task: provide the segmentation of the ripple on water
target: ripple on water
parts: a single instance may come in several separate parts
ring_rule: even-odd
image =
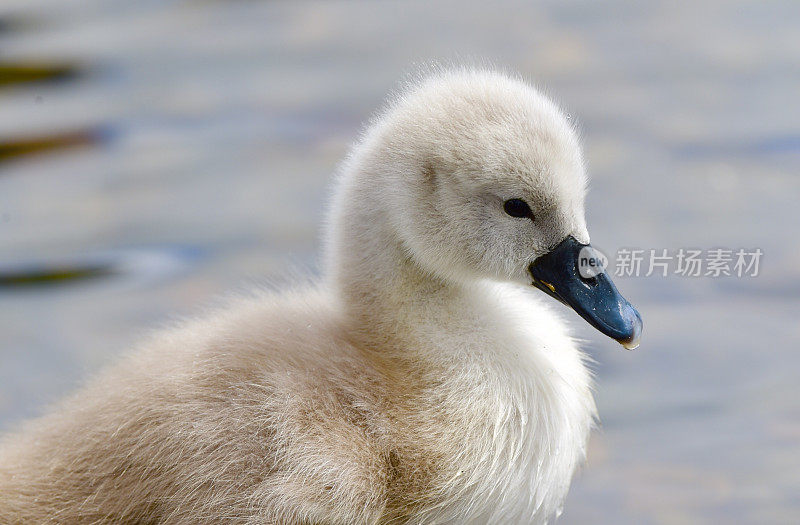
[[[95,145],[111,136],[105,128],[90,128],[56,133],[0,140],[0,163],[9,161],[24,157],[62,150]]]
[[[48,289],[70,286],[85,285],[112,287],[135,287],[170,279],[183,274],[202,257],[201,251],[194,247],[171,246],[164,248],[133,248],[82,254],[82,255],[16,261],[12,263],[0,264],[0,293],[5,292]]]
[[[16,62],[4,61],[0,63],[0,87],[16,84],[39,82],[61,82],[71,80],[79,76],[82,69],[75,64],[64,62],[38,61],[22,61]],[[0,20],[0,28],[2,28],[2,20]]]

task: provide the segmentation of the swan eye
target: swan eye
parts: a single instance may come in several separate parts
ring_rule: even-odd
[[[529,218],[533,221],[533,214],[530,208],[526,202],[520,199],[510,199],[504,202],[504,211],[510,216],[518,218]]]

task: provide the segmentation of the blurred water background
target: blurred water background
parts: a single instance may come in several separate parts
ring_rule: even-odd
[[[291,264],[316,268],[319,228],[331,174],[367,118],[397,81],[427,62],[486,59],[532,79],[556,97],[582,128],[592,181],[587,216],[594,243],[608,254],[620,248],[759,248],[764,252],[758,277],[617,277],[617,284],[644,315],[645,331],[641,349],[628,353],[566,312],[597,362],[597,397],[603,426],[592,438],[588,465],[576,479],[560,523],[657,524],[736,523],[800,523],[800,213],[800,2],[496,2],[482,6],[458,2],[323,1],[5,0],[0,8],[0,431],[38,413],[136,341],[147,330],[198,309],[222,294],[283,273]]]

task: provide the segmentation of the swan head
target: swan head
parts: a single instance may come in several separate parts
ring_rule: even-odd
[[[553,102],[523,81],[496,72],[467,70],[436,74],[419,83],[400,96],[370,128],[353,158],[382,183],[373,205],[381,207],[408,254],[422,269],[448,281],[462,282],[488,278],[533,285],[570,307],[603,333],[631,348],[637,346],[643,323],[637,311],[619,293],[605,272],[582,277],[578,267],[579,257],[591,256],[584,206],[587,179],[579,141],[567,117]]]

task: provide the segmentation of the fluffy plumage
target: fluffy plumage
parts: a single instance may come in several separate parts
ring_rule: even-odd
[[[280,293],[261,293],[236,301],[210,315],[159,334],[47,414],[5,438],[0,447],[0,523],[194,523],[198,522],[307,524],[448,523],[542,523],[558,513],[576,466],[582,462],[595,410],[583,356],[540,292],[530,288],[526,265],[568,234],[588,243],[583,211],[585,176],[577,138],[556,106],[523,82],[491,71],[441,71],[409,88],[371,124],[341,170],[327,227],[324,275],[318,285]],[[536,220],[509,217],[503,210],[504,199],[525,198]]]

